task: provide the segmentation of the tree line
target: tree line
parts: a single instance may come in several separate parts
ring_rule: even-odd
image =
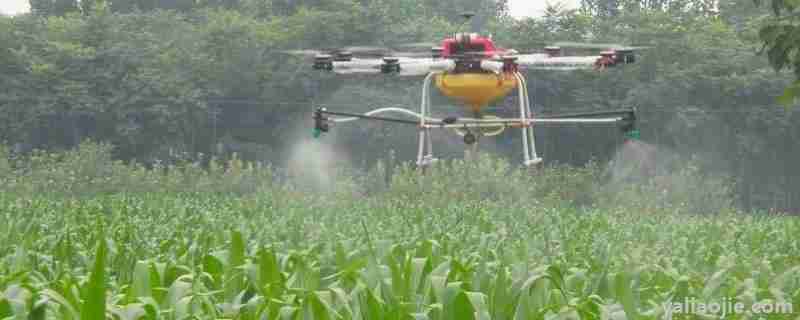
[[[68,149],[87,139],[113,143],[117,159],[144,161],[199,155],[224,157],[235,152],[249,159],[283,164],[298,140],[309,135],[309,115],[314,106],[325,105],[347,111],[361,111],[388,105],[414,108],[421,94],[419,79],[336,77],[312,71],[306,60],[284,54],[283,50],[358,45],[388,45],[436,41],[464,27],[460,12],[477,12],[477,20],[468,28],[490,34],[505,47],[536,49],[555,41],[615,42],[647,46],[634,66],[602,73],[588,72],[561,73],[528,71],[529,87],[537,112],[610,109],[633,106],[639,108],[643,140],[678,155],[695,156],[704,168],[734,177],[743,208],[800,208],[800,171],[792,165],[800,156],[794,142],[800,131],[793,123],[797,116],[791,106],[795,75],[774,70],[797,65],[791,43],[783,33],[792,31],[794,21],[779,15],[794,12],[790,0],[781,5],[767,5],[748,0],[719,2],[706,0],[584,0],[576,11],[551,6],[542,18],[511,19],[507,1],[487,0],[135,0],[121,1],[31,0],[32,13],[0,19],[0,138],[21,153],[36,149]],[[569,126],[537,128],[541,153],[550,161],[581,164],[593,158],[610,159],[621,139],[613,128]],[[367,166],[393,149],[403,161],[414,153],[414,131],[392,125],[338,127],[333,144],[355,164]],[[485,147],[515,157],[521,143],[515,133],[505,133]],[[440,137],[444,154],[458,155],[464,149],[455,135]],[[452,101],[436,96],[440,112],[457,113]],[[511,112],[515,95],[495,104],[498,113]]]

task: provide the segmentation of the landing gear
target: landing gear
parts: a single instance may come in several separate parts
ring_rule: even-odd
[[[422,98],[419,117],[420,121],[419,128],[419,141],[417,161],[416,166],[426,168],[439,160],[433,156],[432,147],[432,143],[430,133],[430,128],[426,125],[429,119],[428,113],[431,99],[430,94],[430,85],[434,76],[438,73],[432,72],[427,75],[423,83]]]
[[[523,165],[528,166],[537,165],[544,161],[537,155],[533,125],[533,115],[531,110],[526,81],[522,74],[515,72],[519,91],[520,118],[515,120],[513,126],[518,127],[522,130],[523,152]],[[438,73],[430,73],[426,78],[423,85],[421,107],[420,106],[419,143],[417,161],[417,165],[421,167],[428,166],[438,160],[433,156],[430,129],[436,126],[429,116],[430,102],[430,90],[431,80]],[[462,132],[464,143],[472,148],[473,153],[477,150],[479,135],[483,135],[483,128],[501,127],[487,135],[497,135],[509,124],[508,121],[497,121],[486,119],[476,119],[466,122],[461,129],[456,123],[456,118],[449,118],[442,122],[446,125],[452,125],[454,129]]]
[[[527,167],[540,164],[543,160],[537,155],[533,124],[533,115],[531,110],[527,87],[527,83],[524,77],[521,73],[517,72],[515,73],[518,83],[520,111],[520,116],[522,124],[522,135],[524,159],[523,165]]]
[[[380,66],[381,70],[381,72],[385,74],[394,73],[398,73],[400,72],[400,68],[399,59],[395,58],[388,57],[383,59],[384,63]]]

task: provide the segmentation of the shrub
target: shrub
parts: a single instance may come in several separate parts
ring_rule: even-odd
[[[436,206],[485,201],[517,204],[535,207],[625,207],[644,211],[665,210],[696,213],[716,213],[732,208],[733,192],[729,180],[706,173],[694,161],[649,176],[641,175],[634,179],[608,178],[608,170],[595,162],[579,167],[555,164],[540,168],[522,168],[513,166],[505,159],[483,154],[471,160],[456,159],[438,162],[423,173],[408,162],[388,167],[383,161],[364,173],[334,167],[322,177],[316,176],[320,173],[303,170],[290,172],[282,181],[276,181],[277,170],[270,165],[242,161],[235,154],[224,162],[213,158],[206,160],[182,160],[164,164],[158,161],[148,167],[138,163],[124,163],[111,159],[112,146],[88,141],[79,145],[76,149],[58,153],[35,152],[27,157],[10,160],[5,148],[0,148],[0,189],[5,193],[19,195],[93,196],[98,194],[167,192],[172,193],[212,193],[242,195],[275,192],[290,192],[335,197],[347,202],[367,196],[377,201],[388,199],[421,202]]]

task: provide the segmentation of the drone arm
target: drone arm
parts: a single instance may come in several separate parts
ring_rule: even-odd
[[[451,60],[441,60],[435,61],[428,59],[402,58],[386,58],[382,59],[353,59],[350,61],[338,61],[330,62],[329,67],[318,67],[316,69],[327,70],[342,74],[395,74],[401,76],[418,76],[425,75],[431,72],[438,72],[451,71],[457,68],[455,62]]]
[[[430,62],[430,71],[432,72],[451,71],[455,70],[456,66],[456,63],[452,60],[440,60],[438,61]]]
[[[596,69],[625,64],[634,63],[635,59],[633,53],[629,50],[618,50],[605,52],[598,56],[552,56],[544,54],[538,54],[522,55],[518,56],[518,64],[522,67],[528,69],[561,70]]]

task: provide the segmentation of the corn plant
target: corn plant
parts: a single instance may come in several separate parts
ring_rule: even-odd
[[[345,181],[344,192],[311,193],[267,180],[255,183],[253,177],[267,177],[267,168],[232,162],[214,170],[182,166],[148,169],[118,163],[71,188],[64,182],[51,193],[35,177],[51,177],[69,165],[48,158],[27,166],[10,166],[5,177],[19,182],[0,199],[0,319],[424,319],[435,320],[466,319],[631,319],[654,320],[668,317],[669,303],[691,300],[707,302],[733,301],[749,307],[761,303],[800,307],[800,246],[795,238],[800,232],[800,222],[791,217],[747,214],[715,207],[715,215],[696,214],[662,205],[626,206],[596,191],[596,169],[559,167],[527,172],[487,157],[471,163],[443,163],[423,178],[408,167],[399,167],[381,191],[353,192],[353,183],[370,176]],[[726,315],[726,319],[799,319],[796,309],[771,314],[739,313]],[[119,190],[101,193],[89,186],[109,177]],[[719,315],[707,311],[677,315],[675,319],[711,319]],[[191,183],[203,183],[208,189],[179,189]],[[629,190],[647,196],[647,187]],[[124,187],[127,182],[142,189]],[[39,190],[29,195],[20,190]]]

